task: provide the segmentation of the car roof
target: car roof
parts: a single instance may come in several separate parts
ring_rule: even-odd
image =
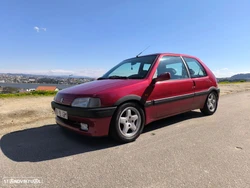
[[[124,61],[133,59],[141,57],[153,56],[153,55],[157,56],[161,55],[166,56],[181,56],[191,58],[193,58],[201,62],[200,59],[194,56],[189,55],[185,54],[175,53],[155,53],[153,54],[148,54],[139,56],[131,57],[127,59],[124,60]]]
[[[158,53],[150,54],[139,56],[140,57],[154,55],[163,55],[172,56],[170,55],[175,56],[182,56],[186,57],[195,58],[197,59],[197,57],[190,55],[178,53],[174,53],[165,52],[161,53]]]

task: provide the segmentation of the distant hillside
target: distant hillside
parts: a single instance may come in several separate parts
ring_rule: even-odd
[[[234,75],[228,79],[233,80],[250,80],[250,73],[245,73],[247,74],[238,74]]]
[[[220,82],[229,81],[229,82],[234,81],[242,81],[240,80],[250,81],[250,73],[244,73],[246,74],[240,73],[242,74],[237,74],[230,77],[218,78],[216,79]]]
[[[56,75],[46,74],[48,75],[42,74],[33,74],[17,73],[1,73],[0,71],[0,75],[4,75],[17,76],[32,77],[43,77],[52,78],[56,77],[65,78],[80,78],[93,79],[93,77],[86,76],[82,76],[68,75]]]

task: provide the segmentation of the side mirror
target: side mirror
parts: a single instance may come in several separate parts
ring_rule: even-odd
[[[160,74],[157,78],[153,79],[153,83],[155,83],[161,81],[170,80],[171,78],[171,76],[169,72],[165,72],[167,73]]]

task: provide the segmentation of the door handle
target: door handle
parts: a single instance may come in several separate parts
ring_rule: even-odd
[[[193,88],[192,86],[193,90],[196,86],[196,84],[194,80],[193,81]]]

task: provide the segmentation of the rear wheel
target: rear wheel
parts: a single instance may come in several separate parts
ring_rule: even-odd
[[[110,135],[115,139],[123,143],[125,143],[133,141],[138,138],[142,131],[144,127],[145,121],[145,117],[144,112],[138,104],[133,103],[129,102],[131,103],[126,103],[119,106],[112,119],[110,130]]]
[[[218,97],[217,93],[213,92],[209,93],[209,94],[207,98],[203,108],[201,109],[200,109],[203,114],[206,115],[210,115],[214,114],[217,109],[218,103]]]

